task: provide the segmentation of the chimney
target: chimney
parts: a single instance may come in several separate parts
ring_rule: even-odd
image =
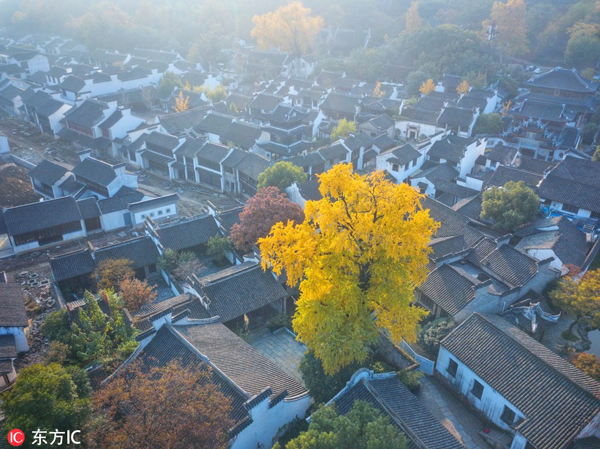
[[[499,237],[495,240],[497,245],[497,249],[501,248],[503,245],[508,244],[510,240],[513,236],[512,234],[509,234]]]

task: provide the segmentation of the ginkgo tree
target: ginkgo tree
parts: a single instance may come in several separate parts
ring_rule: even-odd
[[[414,305],[413,289],[425,279],[428,249],[427,245],[438,225],[420,205],[421,195],[407,184],[395,184],[386,179],[382,171],[363,176],[353,173],[351,164],[339,164],[320,176],[321,200],[307,202],[305,206],[305,220],[301,223],[276,223],[268,236],[259,240],[263,268],[271,267],[275,273],[280,274],[285,270],[289,286],[299,285],[300,293],[292,325],[298,336],[322,363],[326,374],[332,374],[353,362],[366,360],[369,346],[377,341],[380,329],[386,330],[394,341],[416,339],[416,325],[427,312]]]

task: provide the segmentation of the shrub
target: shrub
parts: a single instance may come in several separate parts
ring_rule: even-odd
[[[420,381],[423,376],[423,372],[416,370],[402,370],[397,373],[398,377],[401,381],[410,391],[414,392],[420,388]]]
[[[439,348],[440,341],[454,329],[455,324],[450,318],[442,318],[431,322],[424,326],[419,336],[419,341],[430,353],[437,355]]]
[[[292,320],[291,316],[285,313],[275,315],[269,318],[266,323],[267,328],[272,332],[283,327],[287,328],[291,331],[293,331]]]

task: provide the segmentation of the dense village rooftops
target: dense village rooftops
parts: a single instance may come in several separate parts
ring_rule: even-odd
[[[249,110],[256,110],[265,112],[265,113],[273,111],[278,104],[283,100],[281,97],[263,93],[260,93],[252,99],[248,105]]]
[[[194,276],[190,279],[192,284],[206,299],[208,303],[207,309],[211,316],[219,316],[222,322],[226,322],[258,309],[286,297],[288,293],[269,271],[263,271],[259,264],[250,262],[201,278]]]
[[[452,143],[450,139],[445,138],[435,142],[430,149],[428,153],[429,156],[447,160],[448,161],[454,163],[459,163],[462,159],[466,150],[466,146]]]
[[[224,136],[226,132],[229,128],[233,121],[234,117],[228,116],[213,112],[210,112],[194,129],[195,131],[208,133],[215,134],[219,136]]]
[[[541,198],[589,210],[593,212],[600,212],[600,178],[597,171],[600,170],[600,163],[590,161],[568,156],[549,172],[546,177],[542,180],[538,190],[538,194]]]
[[[564,104],[549,104],[549,103],[525,99],[522,103],[515,106],[511,111],[515,116],[531,118],[537,120],[542,120],[556,122],[567,122],[575,119],[575,114],[567,109]]]
[[[517,182],[522,181],[529,187],[535,190],[544,176],[541,175],[511,167],[500,165],[494,172],[487,185],[492,186],[502,187],[508,182]]]
[[[438,123],[451,126],[457,126],[467,128],[471,126],[474,121],[475,117],[475,111],[472,109],[463,108],[459,107],[447,106],[440,115],[438,119]]]
[[[332,401],[335,405],[339,415],[345,415],[350,412],[356,400],[365,401],[378,410],[403,432],[407,435],[408,440],[412,442],[408,447],[422,447],[428,449],[459,449],[463,447],[447,429],[432,415],[416,396],[407,389],[395,373],[374,374],[361,372],[360,369],[349,382],[347,387],[334,397]]]
[[[43,159],[40,163],[29,171],[29,176],[33,179],[37,180],[49,186],[51,186],[63,177],[68,171],[65,167],[57,164],[46,159]]]
[[[202,106],[177,113],[166,115],[160,118],[160,123],[167,132],[172,135],[178,135],[190,130],[199,124],[204,118],[211,106]]]
[[[88,99],[81,104],[81,105],[70,110],[65,115],[66,122],[71,122],[76,125],[82,126],[88,128],[92,127],[104,118],[104,110],[108,109],[108,106],[104,103]]]
[[[75,198],[69,196],[56,199],[49,200],[6,209],[4,212],[4,217],[9,234],[13,236],[41,230],[68,223],[74,222],[78,222],[82,219],[81,214],[77,206]]]
[[[600,384],[586,375],[544,346],[500,317],[491,315],[473,314],[442,341],[441,345],[525,415],[525,420],[515,423],[515,428],[536,447],[555,449],[566,447],[581,431],[600,410]]]
[[[144,135],[144,141],[148,150],[156,150],[160,152],[160,149],[172,150],[176,148],[179,144],[179,140],[175,136],[163,133],[156,131],[151,132],[151,133]]]
[[[360,102],[360,96],[339,92],[330,92],[320,106],[322,110],[338,112],[354,115]]]
[[[597,83],[589,81],[580,76],[578,72],[574,69],[572,70],[558,67],[551,71],[534,77],[524,83],[525,86],[532,87],[562,90],[566,91],[592,94],[596,91],[598,87]]]
[[[381,153],[382,155],[392,153],[393,157],[387,159],[390,163],[402,165],[406,164],[421,157],[421,153],[416,150],[413,146],[409,144],[405,144],[385,151]]]
[[[116,175],[115,170],[119,167],[124,166],[124,163],[113,165],[103,161],[91,157],[87,157],[72,169],[72,173],[78,178],[91,181],[103,186],[107,186],[116,179]]]
[[[261,136],[262,132],[259,127],[248,123],[244,123],[236,121],[233,121],[223,136],[223,142],[229,142],[246,149],[251,148]]]
[[[207,243],[209,239],[218,234],[219,230],[214,218],[211,214],[199,217],[175,222],[157,226],[154,231],[157,235],[161,244],[164,248],[168,248],[179,251],[192,248],[198,245]]]
[[[77,93],[81,91],[86,85],[84,80],[80,77],[72,75],[68,75],[70,76],[65,77],[59,86],[62,89],[68,91]]]
[[[278,104],[270,113],[264,114],[264,118],[267,120],[278,123],[294,122],[298,122],[302,121],[305,117],[309,115],[310,111],[309,110],[290,105],[291,104]]]
[[[21,286],[19,283],[6,283],[0,282],[0,312],[0,327],[27,327],[28,323]]]
[[[531,249],[548,249],[553,251],[563,264],[571,264],[583,268],[590,246],[587,242],[585,234],[574,224],[564,216],[560,216],[536,221],[517,230],[516,236],[521,238],[516,248],[523,251]]]

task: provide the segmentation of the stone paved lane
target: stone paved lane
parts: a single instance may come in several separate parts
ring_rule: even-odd
[[[303,385],[305,385],[298,369],[300,361],[306,349],[304,345],[296,341],[294,335],[286,329],[283,328],[276,331],[271,335],[259,341],[250,344],[269,359],[279,366],[282,370],[296,379]]]

